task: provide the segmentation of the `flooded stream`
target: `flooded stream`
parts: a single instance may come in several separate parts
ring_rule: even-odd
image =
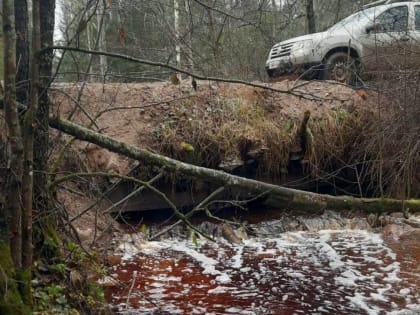
[[[239,244],[232,244],[219,236],[215,243],[202,239],[193,242],[190,238],[173,237],[159,241],[147,242],[132,235],[119,244],[121,260],[112,267],[112,278],[118,281],[107,290],[107,298],[112,304],[118,314],[333,314],[420,314],[420,245],[416,237],[405,241],[384,241],[381,234],[369,231],[344,228],[331,230],[279,232],[280,221],[273,220],[250,225],[253,234]]]

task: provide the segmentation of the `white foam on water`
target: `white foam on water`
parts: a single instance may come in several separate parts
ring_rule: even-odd
[[[221,273],[220,271],[216,270],[215,266],[219,263],[218,261],[203,254],[196,251],[196,250],[187,246],[189,245],[185,242],[177,242],[176,244],[174,243],[172,247],[170,248],[174,250],[185,254],[189,256],[199,263],[204,270],[203,271],[204,274],[215,275],[220,275]]]
[[[192,310],[192,314],[210,314],[206,312],[206,308],[200,307],[195,306],[191,305]]]
[[[336,283],[341,285],[348,286],[356,286],[356,280],[358,280],[358,275],[361,275],[353,270],[347,270],[343,272],[342,271],[341,275],[335,278]]]
[[[322,242],[318,244],[318,250],[327,257],[329,264],[329,265],[332,269],[336,269],[345,265],[343,261],[341,261],[341,258],[334,249],[334,248],[327,243]]]
[[[230,290],[232,290],[232,288],[223,286],[217,286],[216,288],[208,290],[208,293],[211,294],[220,294],[228,292]]]
[[[367,314],[371,315],[375,315],[379,314],[379,310],[380,311],[377,307],[373,306],[369,306],[366,302],[366,298],[362,295],[360,293],[356,293],[355,295],[351,297],[347,297],[347,299],[351,301],[354,305],[367,312]]]
[[[232,268],[239,269],[242,267],[242,262],[243,264],[242,258],[244,247],[245,246],[236,246],[235,245],[234,250],[236,250],[236,254],[232,257]]]
[[[402,295],[408,295],[410,293],[410,289],[408,288],[403,288],[405,289],[402,289],[398,292]]]
[[[256,313],[252,311],[248,311],[241,308],[235,307],[229,307],[231,308],[226,308],[225,311],[226,314],[233,314],[250,315],[255,315]]]
[[[128,260],[135,256],[137,253],[138,255],[139,250],[135,245],[129,242],[123,242],[118,246],[118,250],[122,252],[122,260]]]
[[[409,288],[393,287],[401,282],[400,264],[396,259],[396,254],[388,248],[379,234],[365,231],[335,231],[325,230],[317,233],[297,232],[281,234],[275,238],[251,238],[238,245],[231,245],[223,241],[216,244],[200,240],[199,247],[186,240],[167,240],[160,242],[154,242],[146,248],[137,249],[137,253],[143,255],[172,257],[175,267],[179,258],[187,256],[194,263],[202,268],[202,273],[213,277],[212,286],[206,293],[214,295],[227,294],[240,299],[252,300],[252,306],[239,308],[234,305],[226,305],[226,314],[251,314],[259,307],[267,310],[276,303],[292,303],[299,294],[299,305],[303,308],[294,310],[299,313],[308,313],[327,312],[336,314],[365,313],[372,315],[398,311],[402,307],[409,312],[420,307],[419,294]],[[169,293],[158,296],[164,282],[182,282],[182,277],[169,277],[155,274],[149,287],[156,289],[150,292],[157,302],[165,304]],[[134,257],[136,250],[126,242],[121,248],[124,257]],[[202,304],[206,313],[211,314],[215,305]],[[404,300],[405,304],[397,305],[389,298],[397,296],[399,301]],[[190,274],[194,272],[191,265],[183,268],[183,273]],[[175,304],[170,307],[175,315],[180,305]],[[207,289],[206,284],[196,284],[196,288]],[[169,267],[164,270],[169,273],[174,269]]]
[[[162,307],[162,311],[171,314],[184,314],[184,311],[176,306],[177,305],[170,304],[169,305],[165,305]]]
[[[218,283],[226,284],[231,282],[231,278],[225,273],[222,273],[218,275],[217,274],[216,278],[215,278]]]
[[[306,276],[302,273],[294,271],[290,271],[289,273],[288,271],[288,276],[293,277],[291,278],[301,279],[305,279]]]
[[[155,295],[159,296],[163,295],[163,293],[162,288],[155,288],[153,289],[148,289],[148,294],[152,294],[153,296],[157,296]]]
[[[182,280],[182,278],[180,277],[168,276],[164,274],[159,274],[161,275],[157,275],[151,276],[151,279],[161,282],[161,283],[173,281],[171,282],[178,282]],[[151,285],[153,285],[152,283]]]
[[[388,299],[382,294],[371,293],[370,296],[371,298],[375,300],[380,301],[388,302]]]
[[[400,282],[401,280],[399,276],[400,270],[400,264],[399,262],[395,262],[391,264],[383,269],[383,270],[387,272],[387,274],[385,278],[384,277],[384,281],[392,283]]]

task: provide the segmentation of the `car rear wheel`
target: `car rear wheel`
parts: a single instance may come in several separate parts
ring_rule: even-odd
[[[327,58],[323,72],[322,78],[325,80],[334,80],[342,83],[351,84],[355,84],[357,76],[357,60],[351,56],[344,52],[336,52]]]

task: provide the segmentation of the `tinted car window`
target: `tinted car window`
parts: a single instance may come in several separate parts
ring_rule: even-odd
[[[408,6],[399,6],[395,7],[389,9],[380,15],[376,19],[376,23],[375,32],[403,32],[407,31],[408,27]]]
[[[415,6],[415,28],[416,30],[420,30],[420,6]]]

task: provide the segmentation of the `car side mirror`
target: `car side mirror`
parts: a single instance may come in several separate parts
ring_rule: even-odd
[[[366,30],[366,33],[369,34],[372,32],[384,32],[385,30],[384,26],[382,24],[378,23],[373,23],[375,24],[368,25],[365,30]]]
[[[372,24],[368,25],[365,29],[366,33],[369,34],[374,30],[376,29],[376,28],[375,24]]]

